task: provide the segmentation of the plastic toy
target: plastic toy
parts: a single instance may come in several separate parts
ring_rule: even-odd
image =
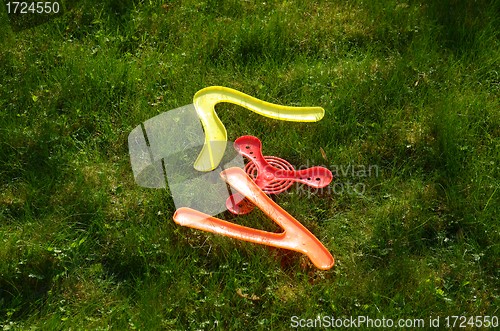
[[[322,167],[314,167],[294,172],[294,168],[285,160],[275,157],[262,155],[262,146],[261,142],[258,138],[251,136],[242,136],[235,141],[234,147],[237,152],[251,161],[245,166],[245,171],[249,177],[253,179],[257,186],[266,194],[277,194],[282,192],[289,188],[295,182],[299,182],[317,188],[325,187],[331,183],[333,176],[331,172],[327,169]],[[235,214],[245,214],[251,211],[255,207],[252,203],[241,195],[241,193],[236,193],[228,198],[226,202],[226,208]]]
[[[209,144],[214,141],[223,142],[227,141],[227,133],[225,128],[216,114],[214,108],[215,104],[222,102],[229,102],[244,107],[261,115],[279,120],[309,122],[319,121],[324,115],[324,109],[319,107],[291,107],[278,105],[262,101],[253,97],[230,88],[215,86],[202,89],[194,95],[194,104],[199,117],[202,123],[205,133],[205,143],[199,156],[194,165],[195,169],[201,171],[210,171],[216,168],[221,160],[223,155],[218,151],[214,151]],[[224,150],[223,148],[218,150]]]
[[[227,148],[227,132],[214,111],[214,104],[221,102],[231,102],[268,117],[291,121],[319,121],[324,115],[324,109],[317,107],[286,107],[268,103],[231,89],[222,87],[210,87],[199,91],[194,98],[194,103],[157,115],[133,129],[128,138],[130,158],[135,181],[143,187],[167,189],[167,184],[177,210],[173,220],[179,224],[244,240],[297,251],[306,254],[319,269],[329,269],[334,263],[333,257],[317,238],[289,214],[265,195],[278,193],[290,187],[295,180],[318,188],[330,184],[332,176],[328,170],[318,167],[297,171],[286,161],[278,158],[262,156],[260,140],[247,135],[238,139],[233,148]],[[212,217],[231,207],[233,212],[240,214],[251,211],[256,205],[284,229],[282,233],[273,233],[245,227]],[[252,161],[245,166],[243,156]]]
[[[236,189],[277,223],[284,231],[280,233],[275,233],[264,231],[242,226],[213,217],[189,208],[179,208],[175,213],[173,217],[174,221],[178,224],[235,238],[256,243],[298,251],[308,256],[311,261],[317,268],[325,270],[331,268],[334,264],[334,258],[318,239],[292,216],[270,199],[244,171],[242,168],[231,168],[221,172],[221,177],[229,184]]]

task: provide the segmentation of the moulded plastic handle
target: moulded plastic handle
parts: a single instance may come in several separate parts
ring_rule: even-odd
[[[236,189],[277,223],[284,231],[280,233],[273,233],[246,227],[219,219],[189,208],[179,208],[175,213],[173,219],[178,224],[235,238],[256,243],[298,251],[308,256],[311,261],[317,268],[325,270],[331,268],[334,264],[334,259],[330,253],[315,236],[300,223],[272,200],[264,193],[260,189],[245,173],[241,168],[231,168],[221,172],[221,177],[228,183]]]
[[[267,194],[271,193],[276,194],[284,191],[290,186],[286,183],[299,182],[317,188],[321,188],[330,184],[333,178],[332,172],[323,167],[314,167],[297,171],[284,169],[276,167],[269,163],[262,154],[262,145],[259,139],[253,136],[243,136],[234,141],[234,147],[237,152],[251,160],[245,169],[247,173],[251,174],[255,166],[258,170],[256,175],[253,179],[257,185]],[[239,193],[235,193],[227,199],[226,204],[228,210],[236,214],[245,214],[250,212],[254,207],[252,203],[246,199]]]
[[[227,139],[227,131],[215,112],[214,108],[215,104],[222,102],[227,102],[242,106],[261,115],[279,120],[309,122],[313,122],[318,121],[324,117],[324,109],[320,107],[293,107],[277,105],[263,101],[233,89],[217,86],[211,86],[203,89],[197,92],[194,97],[194,104],[199,117],[202,123],[205,133],[205,143],[201,152],[194,164],[194,168],[200,171],[210,171],[216,168],[219,164],[223,156],[225,148],[212,148],[210,142],[216,141],[224,144]]]
[[[279,180],[291,180],[303,183],[311,187],[320,188],[324,187],[330,184],[333,178],[333,174],[327,169],[323,167],[314,167],[297,171],[280,169],[273,166],[267,162],[262,154],[262,145],[259,139],[253,136],[242,136],[235,141],[234,146],[236,151],[254,162],[258,170],[258,174],[255,180],[256,184],[262,188],[266,187],[269,183]]]

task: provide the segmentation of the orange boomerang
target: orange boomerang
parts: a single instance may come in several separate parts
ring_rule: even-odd
[[[268,197],[246,174],[241,168],[231,168],[221,172],[221,176],[225,181],[236,189],[275,221],[284,231],[280,233],[276,233],[259,230],[239,225],[216,218],[190,208],[183,207],[178,209],[173,216],[174,221],[178,224],[243,240],[266,245],[288,249],[300,252],[308,256],[311,261],[317,268],[325,270],[331,268],[334,264],[334,259],[330,253],[313,234],[293,217]]]

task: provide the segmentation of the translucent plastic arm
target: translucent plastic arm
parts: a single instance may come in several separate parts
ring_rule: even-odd
[[[334,264],[334,258],[318,239],[300,223],[266,195],[260,189],[245,173],[241,168],[231,168],[220,173],[224,180],[249,199],[278,224],[284,231],[280,233],[273,233],[246,227],[218,219],[189,208],[179,208],[174,215],[174,221],[178,224],[235,238],[256,243],[298,251],[308,256],[311,261],[317,268],[325,270],[331,268]]]
[[[210,171],[216,168],[223,157],[224,149],[216,149],[211,147],[210,142],[214,141],[227,142],[227,133],[225,128],[216,114],[214,108],[217,103],[223,102],[227,102],[242,106],[261,115],[275,119],[289,121],[312,122],[318,121],[324,117],[324,109],[319,107],[292,107],[277,105],[263,101],[233,89],[217,86],[205,88],[197,92],[194,97],[194,104],[199,117],[202,123],[205,133],[205,144],[199,156],[194,165],[195,169],[202,171]]]

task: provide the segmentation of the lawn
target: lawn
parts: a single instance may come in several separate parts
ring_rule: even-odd
[[[8,14],[8,7],[0,5],[0,330],[287,330],[310,326],[328,330],[331,324],[364,320],[353,329],[372,329],[381,323],[395,323],[411,331],[436,326],[445,330],[500,326],[500,2],[492,0],[383,0],[361,1],[148,0],[60,1],[58,15]],[[221,103],[215,107],[231,142],[244,135],[254,135],[262,141],[264,154],[284,158],[296,168],[326,166],[335,176],[329,188],[319,191],[296,185],[272,198],[307,228],[323,243],[336,260],[331,270],[318,270],[304,255],[179,226],[172,220],[176,207],[168,190],[141,187],[134,182],[127,137],[135,127],[164,112],[192,103],[196,92],[208,86],[225,86],[275,104],[291,106],[315,106],[325,108],[325,118],[315,123],[288,122],[265,118],[231,103]],[[259,209],[238,217],[226,211],[216,217],[263,230],[280,231],[277,225]]]

